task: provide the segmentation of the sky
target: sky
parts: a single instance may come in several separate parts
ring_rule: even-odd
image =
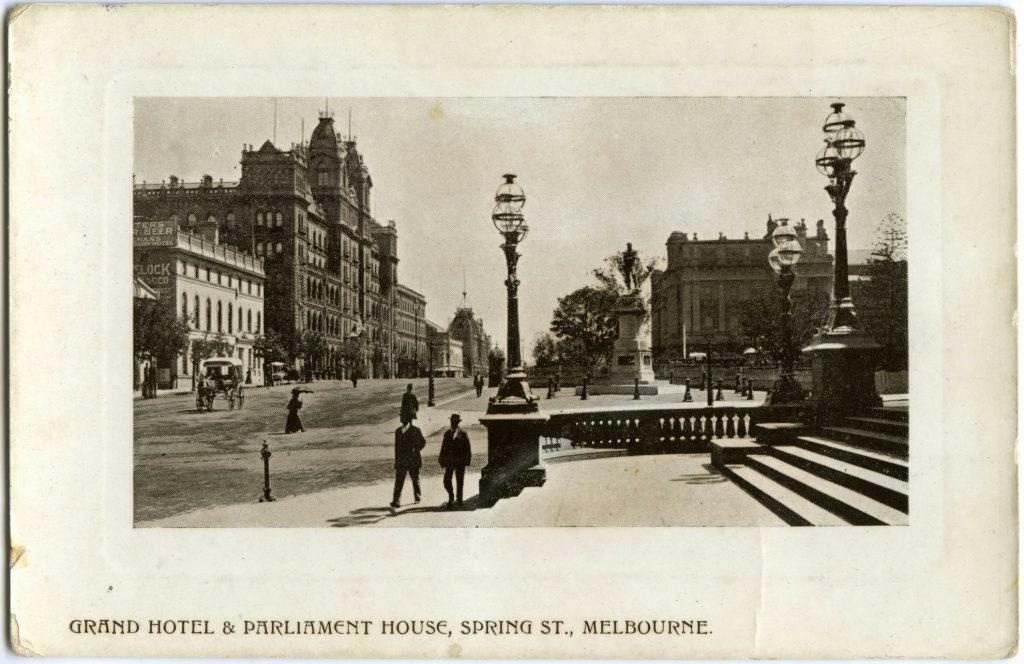
[[[308,138],[325,106],[334,114],[336,130],[346,136],[349,122],[373,181],[373,207],[377,221],[395,220],[399,233],[399,281],[427,296],[427,318],[444,326],[465,297],[499,346],[505,347],[505,261],[490,216],[503,173],[515,173],[528,198],[523,210],[531,232],[520,246],[520,322],[524,354],[548,326],[559,297],[593,282],[591,271],[629,242],[645,257],[666,258],[665,242],[674,230],[697,234],[702,239],[763,235],[768,214],[809,222],[824,219],[831,238],[834,228],[825,177],[816,171],[813,159],[824,143],[821,127],[833,101],[841,101],[866,137],[867,148],[853,166],[858,173],[847,200],[849,248],[870,249],[877,224],[891,211],[906,217],[905,106],[904,98],[551,98],[136,98],[134,174],[138,182],[161,182],[172,174],[191,182],[208,173],[216,180],[238,180],[243,143],[259,148],[267,138],[283,149]]]

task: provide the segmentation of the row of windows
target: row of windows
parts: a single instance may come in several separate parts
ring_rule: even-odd
[[[203,329],[201,303],[199,294],[194,296],[192,309],[189,311],[189,298],[187,292],[183,292],[181,300],[181,311],[182,317],[189,321],[196,329]],[[225,320],[223,303],[218,299],[216,306],[216,332],[226,332],[231,335],[236,331],[235,320],[235,310],[233,304],[228,301],[226,311],[226,331],[224,326]],[[254,324],[253,309],[248,310],[238,307],[237,312],[237,331],[260,333],[261,327],[261,311],[256,311]],[[206,298],[205,305],[205,331],[210,332],[214,331],[214,310],[211,298]]]
[[[282,254],[284,247],[283,243],[279,241],[276,244],[272,242],[258,242],[256,245],[256,254],[259,258],[265,255]]]
[[[273,226],[282,227],[284,218],[282,212],[272,210],[266,212],[258,211],[256,215],[256,225],[261,227],[265,225],[269,227]]]
[[[184,276],[189,276],[190,271],[192,277],[198,279],[205,278],[206,281],[231,288],[236,288],[251,295],[255,293],[258,297],[261,293],[261,285],[257,282],[241,278],[236,278],[232,274],[210,269],[209,267],[202,267],[198,264],[190,264],[183,261],[178,261],[178,273]]]
[[[345,321],[337,316],[326,315],[321,313],[308,311],[306,313],[306,329],[314,330],[337,336],[344,333]]]

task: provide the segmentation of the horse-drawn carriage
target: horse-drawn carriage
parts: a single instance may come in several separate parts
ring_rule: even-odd
[[[214,410],[214,399],[220,394],[227,401],[229,410],[242,407],[244,403],[244,368],[241,360],[229,357],[220,357],[203,360],[200,365],[200,379],[197,387],[196,402],[198,412]]]

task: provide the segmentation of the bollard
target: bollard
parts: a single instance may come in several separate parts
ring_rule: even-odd
[[[752,379],[747,379],[747,400],[754,400]]]
[[[715,397],[715,401],[719,401],[724,399],[721,384],[721,379],[716,382],[717,391]]]
[[[262,447],[261,454],[264,466],[264,484],[263,495],[259,500],[259,502],[270,502],[276,500],[271,495],[269,468],[269,462],[272,455],[269,449],[267,442],[264,442]]]
[[[669,380],[670,385],[674,384],[674,371],[670,371]]]
[[[734,393],[741,394],[743,389],[743,384],[741,378],[741,376],[738,372],[735,376],[735,384]]]
[[[633,400],[641,400],[640,392],[639,383],[639,378],[635,376],[634,381],[634,391]]]
[[[587,379],[585,376],[582,383],[581,400],[588,400],[587,385]]]
[[[549,378],[547,389],[547,394],[546,399],[552,399],[554,392],[554,384],[553,379]]]
[[[690,379],[686,377],[685,382],[685,390],[683,398],[683,402],[692,402],[693,400],[690,390]]]

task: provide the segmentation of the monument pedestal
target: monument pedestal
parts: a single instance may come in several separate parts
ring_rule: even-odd
[[[642,330],[642,323],[646,310],[639,292],[635,290],[620,297],[616,307],[616,313],[618,317],[618,337],[615,343],[608,375],[598,379],[588,387],[588,393],[597,395],[602,394],[633,394],[636,382],[640,384],[639,391],[641,395],[658,395],[658,386],[653,384],[655,378],[649,340]]]

